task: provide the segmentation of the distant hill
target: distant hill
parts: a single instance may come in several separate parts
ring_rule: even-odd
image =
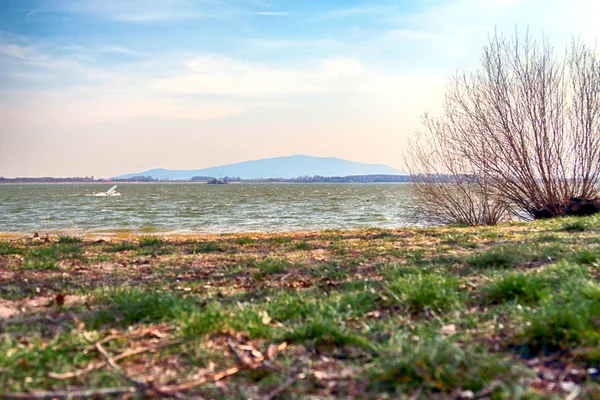
[[[388,166],[379,164],[369,164],[354,162],[332,157],[316,157],[304,155],[294,155],[292,156],[255,160],[196,170],[178,170],[154,169],[142,172],[126,174],[115,177],[113,179],[127,179],[137,176],[147,176],[161,180],[190,180],[193,176],[220,177],[238,177],[244,179],[275,178],[295,178],[305,176],[313,176],[317,175],[330,177],[335,176],[364,175],[396,175],[404,173]]]

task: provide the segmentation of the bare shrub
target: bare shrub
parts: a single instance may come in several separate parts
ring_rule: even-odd
[[[507,215],[507,207],[503,200],[496,194],[496,190],[484,176],[479,176],[468,158],[462,157],[459,150],[446,141],[444,131],[449,127],[440,119],[435,120],[426,115],[422,119],[427,131],[420,133],[415,140],[410,143],[405,165],[411,176],[413,193],[417,202],[417,213],[421,218],[425,218],[430,222],[440,224],[492,225],[504,219]]]
[[[600,190],[600,61],[594,49],[574,40],[563,57],[558,57],[547,41],[536,42],[527,34],[521,41],[516,34],[511,40],[495,33],[484,50],[481,59],[481,69],[475,73],[458,75],[450,81],[445,98],[443,115],[436,119],[426,118],[426,127],[435,144],[434,158],[453,160],[436,165],[419,158],[426,155],[423,142],[415,142],[410,151],[409,171],[416,181],[425,179],[422,174],[449,173],[474,177],[476,191],[483,190],[487,194],[485,202],[477,195],[481,207],[507,205],[511,213],[519,217],[536,218],[566,215],[571,197],[594,198]],[[423,199],[425,190],[439,192],[439,185],[429,181],[430,186],[414,185],[418,200]],[[448,206],[466,206],[453,200]],[[451,186],[460,191],[460,184],[454,182]],[[469,208],[472,201],[463,200]]]

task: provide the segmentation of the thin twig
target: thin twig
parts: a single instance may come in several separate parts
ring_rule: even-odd
[[[129,393],[136,393],[138,388],[132,387],[112,387],[110,388],[90,389],[78,391],[69,390],[55,391],[37,391],[29,393],[8,392],[4,393],[0,393],[0,397],[6,399],[28,400],[43,399],[58,399],[85,398],[103,397]]]
[[[281,394],[294,384],[300,380],[305,379],[306,375],[304,373],[300,373],[295,376],[289,379],[282,385],[276,388],[269,393],[265,396],[264,396],[262,400],[271,400]]]
[[[162,386],[157,388],[162,394],[174,394],[183,391],[189,390],[209,382],[209,381],[216,382],[236,374],[241,371],[250,367],[247,363],[239,362],[239,360],[243,360],[243,356],[239,352],[232,341],[228,340],[228,344],[238,359],[238,365],[216,373],[210,374],[206,374],[197,379],[179,384],[168,386]],[[283,350],[287,347],[287,343],[284,342],[274,348],[271,352],[273,357],[269,357],[272,359],[278,354],[278,352]],[[265,360],[264,356],[257,358],[256,362],[261,362]]]
[[[409,400],[417,400],[421,394],[423,390],[424,386],[422,385],[420,385],[417,389],[409,398]]]
[[[213,374],[208,374],[201,377],[197,379],[175,385],[158,387],[158,389],[161,393],[168,394],[174,394],[178,392],[183,391],[189,390],[209,382],[210,381],[216,382],[233,375],[237,373],[242,370],[240,367],[235,366],[223,371]]]
[[[502,384],[500,381],[494,381],[487,387],[479,391],[474,394],[474,398],[477,399],[488,396]]]
[[[244,365],[249,365],[249,363],[245,356],[237,349],[231,340],[231,339],[227,338],[227,343],[230,349],[235,356],[238,363]]]
[[[150,389],[150,385],[147,383],[134,378],[127,375],[120,367],[106,350],[99,342],[92,340],[84,329],[83,330],[84,324],[79,322],[78,318],[74,318],[75,323],[82,337],[89,342],[94,344],[99,353],[104,357],[108,365],[109,365],[125,379],[135,385],[138,391],[141,391]]]
[[[94,370],[102,368],[109,364],[105,361],[99,361],[101,362],[92,363],[81,369],[71,372],[59,373],[49,372],[48,377],[62,380],[77,377]],[[180,340],[171,341],[160,343],[154,346],[142,347],[128,350],[114,357],[113,360],[116,361],[135,355],[180,343],[181,343]]]

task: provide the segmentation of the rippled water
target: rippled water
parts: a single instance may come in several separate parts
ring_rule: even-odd
[[[344,229],[358,227],[395,228],[414,224],[410,209],[412,198],[409,184],[241,184],[219,185],[191,184],[120,184],[118,189],[123,195],[119,197],[92,197],[87,195],[107,190],[110,185],[84,184],[54,184],[50,185],[0,185],[0,232],[29,232],[47,229],[50,233],[71,232],[75,226],[80,233],[116,233],[120,232],[187,233],[266,232],[298,230]]]

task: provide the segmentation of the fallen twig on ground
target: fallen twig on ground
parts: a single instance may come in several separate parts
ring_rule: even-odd
[[[421,394],[423,390],[423,385],[420,385],[414,393],[410,396],[408,400],[417,400]]]
[[[495,390],[502,385],[502,383],[498,381],[494,381],[487,387],[479,391],[474,394],[474,398],[477,399],[485,397],[489,395]]]
[[[116,387],[112,388],[87,389],[78,391],[74,390],[46,391],[36,391],[28,393],[13,393],[15,392],[0,393],[0,397],[7,399],[34,400],[35,399],[66,399],[81,398],[86,399],[88,398],[112,396],[121,394],[132,393],[136,393],[138,388],[132,387]]]
[[[283,393],[286,390],[298,381],[306,378],[306,375],[304,373],[300,373],[295,376],[289,379],[282,385],[273,390],[262,398],[262,400],[271,400],[276,397]]]
[[[100,343],[99,341],[95,341],[89,337],[87,333],[84,329],[84,324],[79,321],[75,316],[74,321],[80,333],[84,339],[93,344],[94,344],[99,353],[104,357],[108,365],[122,376],[126,380],[134,384],[138,391],[141,392],[147,390],[152,389],[148,383],[144,382],[132,377],[128,376],[120,367],[115,361],[112,357]]]
[[[72,372],[58,373],[50,372],[47,376],[54,379],[58,379],[62,380],[71,378],[78,377],[94,370],[102,368],[109,364],[105,361],[98,362],[89,364],[83,368]],[[135,355],[180,343],[180,340],[174,340],[161,343],[151,346],[142,347],[128,350],[120,354],[113,357],[113,360],[116,361]]]
[[[261,365],[255,363],[261,363],[267,359],[262,353],[252,363],[248,363],[230,339],[226,341],[232,352],[236,357],[238,365],[216,373],[206,374],[197,379],[182,383],[168,386],[163,386],[155,388],[162,394],[174,394],[182,391],[186,391],[209,382],[217,382],[230,376],[234,375],[243,370],[256,368]],[[285,342],[273,347],[270,346],[268,354],[270,359],[274,358],[279,352],[287,348],[287,343]]]

